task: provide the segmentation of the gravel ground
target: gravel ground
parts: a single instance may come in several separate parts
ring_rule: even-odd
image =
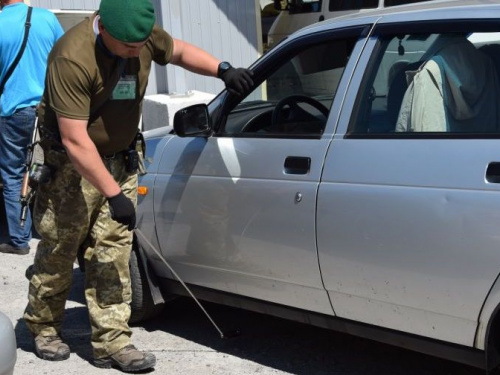
[[[222,340],[194,302],[188,299],[181,298],[170,303],[162,315],[139,326],[133,327],[133,340],[138,348],[154,352],[157,358],[156,374],[186,375],[184,374],[203,375],[207,374],[228,375],[258,374],[349,375],[479,375],[485,373],[476,369],[386,345],[284,320],[231,308],[208,304],[204,305],[223,330],[239,328],[242,334],[238,337]],[[78,269],[74,269],[74,283],[66,308],[63,336],[73,352],[68,360],[60,362],[43,361],[34,355],[32,339],[22,319],[22,314],[26,304],[28,283],[24,276],[25,269],[32,263],[37,240],[32,241],[32,250],[29,255],[23,256],[0,254],[0,293],[1,309],[12,321],[15,328],[18,346],[18,358],[15,375],[50,374],[111,374],[119,371],[98,369],[91,365],[90,329],[83,294],[83,275]],[[0,240],[5,240],[5,218],[0,215]]]

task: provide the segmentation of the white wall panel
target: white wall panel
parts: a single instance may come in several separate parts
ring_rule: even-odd
[[[221,59],[230,61],[234,66],[248,66],[258,57],[262,47],[260,43],[260,30],[257,26],[260,19],[259,7],[255,0],[171,0],[162,2],[162,21],[165,28],[173,37],[182,39],[201,47]],[[184,92],[191,89],[213,93],[219,92],[223,87],[222,82],[190,73],[176,67],[170,66],[167,69],[167,78],[169,91]]]
[[[96,10],[100,4],[100,0],[31,0],[31,5],[34,6],[46,8],[51,9],[57,9],[80,10]]]

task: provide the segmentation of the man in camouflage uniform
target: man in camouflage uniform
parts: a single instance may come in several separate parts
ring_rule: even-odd
[[[197,73],[221,78],[229,90],[241,94],[248,91],[253,84],[248,70],[223,63],[201,49],[172,37],[154,23],[154,10],[150,0],[102,0],[98,13],[68,31],[55,46],[49,58],[44,95],[39,110],[39,122],[46,164],[52,171],[51,181],[38,187],[33,222],[41,238],[37,251],[29,288],[29,302],[23,318],[35,338],[35,349],[38,356],[48,360],[64,360],[70,356],[70,348],[61,339],[61,328],[66,300],[71,287],[73,263],[80,248],[84,249],[85,271],[85,292],[92,330],[91,335],[95,365],[104,368],[114,367],[126,372],[136,372],[155,367],[156,359],[153,354],[139,351],[130,343],[131,331],[128,325],[130,314],[131,290],[128,262],[130,256],[135,216],[137,173],[126,168],[126,154],[136,135],[149,72],[153,61],[162,65],[172,63]]]

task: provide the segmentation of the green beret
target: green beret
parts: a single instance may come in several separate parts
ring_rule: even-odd
[[[131,43],[141,42],[147,39],[152,32],[155,21],[154,8],[150,0],[101,0],[99,11],[101,21],[104,27],[111,36],[120,41]]]

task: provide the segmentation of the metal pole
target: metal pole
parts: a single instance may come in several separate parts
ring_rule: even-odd
[[[135,228],[134,231],[139,238],[153,250],[160,259],[168,268],[182,285],[204,313],[209,320],[218,332],[222,338],[226,338],[233,337],[239,334],[239,331],[237,330],[224,333],[222,331],[208,313],[199,301],[180,277],[175,271],[169,264],[157,249],[151,243],[140,230],[141,229]]]

